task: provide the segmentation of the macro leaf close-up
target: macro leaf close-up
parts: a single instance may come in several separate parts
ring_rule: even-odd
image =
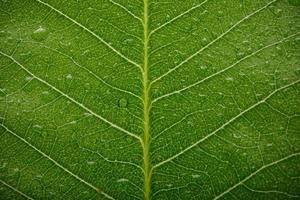
[[[0,200],[34,199],[107,200],[272,200],[300,199],[300,0],[0,0]]]

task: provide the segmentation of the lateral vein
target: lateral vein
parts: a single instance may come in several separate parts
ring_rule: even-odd
[[[6,186],[13,190],[24,197],[30,200],[35,200],[33,198],[27,195],[16,188],[10,185],[4,181],[2,180],[0,180],[1,183]]]
[[[289,159],[293,157],[300,156],[300,153],[298,152],[293,154],[292,154],[275,161],[272,162],[268,164],[263,166],[257,170],[253,172],[248,176],[246,177],[242,180],[237,183],[220,194],[213,199],[214,200],[220,199],[220,198],[234,189],[240,185],[241,185],[245,182],[250,179],[257,174],[263,170],[284,161]]]
[[[41,82],[60,94],[74,103],[90,113],[97,118],[108,124],[112,127],[119,130],[120,131],[125,133],[128,135],[141,141],[141,138],[138,136],[132,133],[117,125],[101,116],[85,106],[85,105],[77,101],[76,100],[60,90],[46,81],[42,79],[34,74],[11,56],[4,53],[5,52],[0,51],[0,54],[10,59],[19,66],[25,71],[29,74],[34,78]]]
[[[271,44],[265,46],[251,53],[240,59],[234,63],[227,67],[219,71],[204,78],[185,87],[184,88],[167,93],[159,97],[158,97],[152,101],[152,104],[165,98],[173,95],[178,94],[185,91],[202,83],[214,77],[227,71],[231,69],[243,61],[257,54],[266,49],[282,43],[291,38],[300,34],[300,32],[298,32],[296,33],[291,35],[281,40]]]
[[[167,163],[180,156],[186,152],[192,149],[201,143],[205,141],[216,134],[217,133],[235,121],[246,113],[247,113],[258,106],[264,103],[270,98],[278,92],[294,85],[300,82],[300,80],[297,80],[287,85],[281,87],[277,89],[272,92],[267,96],[263,99],[254,104],[238,114],[232,118],[215,130],[203,138],[199,140],[193,144],[189,146],[183,150],[176,154],[163,161],[162,161],[157,164],[153,166],[152,170],[161,166]]]
[[[17,134],[13,131],[11,130],[3,124],[0,124],[6,131],[10,133],[14,136],[19,139],[28,146],[30,147],[49,160],[61,169],[69,174],[76,179],[93,189],[99,193],[110,199],[114,200],[114,198],[102,191],[100,189],[88,182],[83,179],[69,170],[53,159],[48,155],[46,154],[42,151],[30,143],[25,139]]]
[[[142,19],[141,18],[137,16],[128,9],[123,5],[112,0],[109,0],[111,3],[119,7],[125,11],[130,15],[142,23],[143,23]]]
[[[206,0],[204,1],[199,4],[192,7],[180,14],[168,21],[156,28],[149,33],[149,37],[162,28],[166,26],[174,21],[178,20],[178,19],[187,14],[200,7],[205,4],[208,0]]]
[[[69,55],[59,51],[59,50],[46,46],[42,44],[36,43],[38,44],[42,47],[43,47],[59,54],[66,57],[67,58],[72,61],[75,65],[91,75],[92,76],[101,82],[105,85],[117,91],[119,91],[130,95],[136,98],[137,98],[142,101],[142,98],[134,93],[130,91],[117,87],[113,85],[112,85],[104,80],[104,79],[99,76],[94,72],[88,68],[83,66],[84,65],[79,64],[73,57]],[[36,44],[35,42],[32,44]],[[29,42],[27,42],[25,43],[29,43]]]
[[[171,73],[176,70],[183,65],[193,58],[206,49],[215,43],[229,33],[239,25],[251,17],[255,15],[265,9],[278,0],[273,0],[264,6],[255,11],[243,18],[237,22],[226,31],[213,40],[209,43],[203,47],[199,50],[194,53],[176,66],[172,68],[165,73],[160,76],[151,82],[150,85],[151,85],[163,78]]]
[[[115,49],[115,48],[102,38],[94,32],[82,24],[78,22],[72,18],[65,14],[61,11],[54,7],[48,3],[44,2],[40,0],[34,0],[40,3],[49,8],[50,8],[57,13],[61,15],[75,24],[92,35],[104,44],[114,52],[122,58],[126,60],[128,62],[139,68],[141,71],[142,69],[142,67],[140,65],[133,61],[129,58],[124,55],[119,51]]]

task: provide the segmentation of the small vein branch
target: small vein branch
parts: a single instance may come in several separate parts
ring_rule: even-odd
[[[299,83],[300,81],[300,80],[296,80],[296,81],[277,89],[272,92],[267,96],[263,99],[254,104],[238,114],[232,118],[215,130],[203,138],[194,143],[183,150],[165,160],[153,166],[152,170],[161,166],[171,161],[180,156],[186,152],[192,149],[201,143],[205,141],[219,132],[242,116],[258,106],[264,103],[274,95],[280,91]]]
[[[6,131],[10,133],[14,136],[33,149],[53,163],[58,167],[69,174],[76,179],[81,182],[93,189],[99,193],[112,200],[114,200],[114,198],[102,191],[100,189],[88,182],[83,179],[66,168],[52,158],[48,155],[46,154],[42,151],[30,143],[25,139],[14,132],[4,125],[2,124],[0,124]]]
[[[231,69],[240,63],[249,58],[259,53],[268,48],[275,46],[284,42],[291,38],[296,36],[300,34],[300,32],[295,33],[279,41],[265,46],[251,53],[240,59],[234,63],[227,67],[219,71],[204,78],[185,87],[181,89],[173,91],[174,92],[167,93],[159,97],[158,97],[152,101],[152,104],[170,96],[177,94],[179,94],[204,82]]]
[[[143,20],[139,17],[137,16],[129,10],[124,6],[123,5],[112,0],[109,0],[111,3],[119,7],[125,11],[130,15],[141,22],[142,24],[143,22]]]
[[[94,72],[88,68],[80,64],[72,57],[71,56],[59,51],[59,50],[49,47],[39,43],[35,43],[35,42],[32,44],[39,44],[40,46],[50,50],[59,54],[66,57],[67,58],[71,61],[78,67],[85,71],[92,76],[98,80],[105,85],[117,91],[119,91],[130,95],[136,98],[137,98],[142,101],[143,99],[141,97],[130,91],[128,91],[112,85],[104,80],[104,79],[99,76]],[[31,41],[30,43],[32,43]]]
[[[238,26],[251,17],[255,15],[265,9],[278,0],[273,0],[264,6],[250,14],[240,20],[232,26],[226,31],[213,40],[212,41],[190,56],[176,66],[172,68],[165,73],[160,76],[151,82],[150,86],[151,85],[160,80],[166,76],[173,72],[186,63],[192,59],[200,53],[205,50],[212,45],[225,36]]]
[[[158,27],[150,32],[149,35],[149,37],[159,30],[173,22],[177,20],[185,15],[186,15],[196,9],[200,7],[205,4],[208,0],[207,0],[203,1],[203,2],[199,4],[194,6],[180,14],[170,20],[163,24]]]
[[[128,62],[139,68],[141,71],[143,70],[141,66],[127,57],[119,51],[115,49],[115,48],[102,38],[94,32],[85,26],[75,20],[62,12],[51,5],[47,3],[40,0],[34,0],[40,3],[49,8],[50,8],[57,13],[61,15],[75,24],[80,27],[84,30],[89,33],[96,38],[101,42],[107,46],[110,49],[122,58]]]
[[[2,180],[0,180],[1,183],[11,189],[27,199],[31,200],[35,200],[33,198],[27,195],[16,188],[14,187]]]
[[[257,170],[253,172],[248,176],[246,177],[242,180],[226,190],[214,198],[213,200],[215,200],[219,199],[236,188],[237,187],[241,185],[263,170],[270,167],[280,163],[294,157],[299,156],[300,156],[300,153],[298,152],[293,154],[292,154],[275,161],[263,166]]]
[[[90,113],[97,118],[108,124],[112,127],[132,137],[138,139],[141,143],[141,138],[138,136],[132,133],[117,125],[112,122],[111,122],[100,115],[96,113],[87,107],[83,104],[77,101],[76,100],[60,90],[46,81],[42,79],[34,74],[11,56],[8,55],[1,51],[0,50],[0,54],[10,59],[19,66],[25,71],[33,77],[42,83],[46,85],[69,100],[79,106],[85,110]]]

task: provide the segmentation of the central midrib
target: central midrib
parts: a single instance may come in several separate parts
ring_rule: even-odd
[[[143,63],[143,107],[144,123],[143,130],[144,128],[143,139],[143,158],[144,180],[144,198],[145,200],[149,200],[150,199],[151,187],[151,172],[150,149],[150,123],[149,119],[150,109],[150,91],[149,76],[148,55],[149,41],[148,18],[148,0],[144,0],[144,12],[143,21],[144,43],[143,56],[144,54]]]

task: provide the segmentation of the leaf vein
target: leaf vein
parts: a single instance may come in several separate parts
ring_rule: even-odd
[[[139,68],[141,71],[143,70],[141,66],[129,58],[127,57],[119,51],[115,49],[115,48],[102,38],[94,32],[85,26],[74,19],[65,14],[61,11],[57,9],[51,5],[47,3],[40,0],[35,0],[35,1],[40,3],[45,6],[51,9],[57,13],[64,17],[73,23],[80,27],[84,30],[89,33],[96,38],[101,42],[107,46],[110,49],[122,58],[128,62]]]
[[[152,104],[161,100],[165,98],[173,95],[178,94],[189,89],[194,87],[206,81],[231,69],[245,60],[257,54],[266,49],[282,43],[291,38],[300,34],[299,32],[294,34],[293,34],[279,41],[265,46],[251,53],[240,59],[234,63],[227,67],[221,70],[202,79],[183,88],[178,90],[173,91],[169,93],[167,93],[159,97],[158,97],[152,101]]]
[[[34,74],[26,68],[20,63],[11,56],[8,55],[0,51],[0,54],[10,59],[19,66],[25,71],[29,74],[36,79],[49,87],[63,96],[71,101],[78,106],[79,106],[90,113],[94,116],[106,123],[110,125],[112,127],[128,135],[141,141],[141,138],[135,134],[128,131],[114,123],[106,119],[100,115],[96,113],[87,107],[83,104],[77,101],[73,98],[68,95],[55,87],[46,81],[40,78]]]
[[[33,149],[46,158],[57,166],[61,169],[66,172],[79,181],[83,183],[93,189],[97,192],[100,193],[106,197],[110,199],[114,200],[114,198],[102,191],[100,189],[88,182],[83,179],[66,168],[52,158],[48,155],[46,154],[42,151],[30,143],[25,139],[14,132],[4,125],[2,124],[0,124],[6,131],[10,133],[14,136],[19,139],[24,143]]]
[[[287,156],[263,166],[257,170],[253,172],[248,176],[223,192],[214,198],[214,200],[216,200],[220,198],[226,194],[230,192],[234,189],[240,185],[241,185],[248,180],[263,170],[284,161],[296,156],[300,156],[300,153],[298,152]]]
[[[296,81],[284,86],[277,89],[272,92],[263,99],[254,104],[238,114],[232,118],[212,132],[203,138],[194,143],[178,153],[170,157],[165,160],[160,162],[157,164],[153,166],[152,170],[161,166],[167,163],[180,156],[186,152],[192,149],[201,143],[205,141],[216,134],[217,133],[236,120],[242,116],[255,108],[260,105],[264,103],[270,98],[277,93],[300,82],[300,80],[296,80]]]
[[[201,3],[194,6],[180,14],[168,21],[156,28],[149,33],[149,37],[159,30],[173,22],[177,20],[183,16],[189,13],[205,4],[208,0],[206,0],[202,2]]]
[[[0,180],[0,182],[4,185],[8,187],[19,194],[26,198],[30,200],[35,200],[31,197],[30,197],[16,188],[14,187],[2,180]]]
[[[160,80],[166,76],[173,72],[186,63],[192,59],[200,53],[209,47],[214,44],[225,36],[238,26],[251,17],[255,15],[265,9],[278,0],[273,0],[264,6],[253,12],[240,20],[232,26],[226,31],[213,40],[212,41],[190,56],[176,66],[172,68],[165,73],[160,76],[152,81],[150,85],[151,85]]]

